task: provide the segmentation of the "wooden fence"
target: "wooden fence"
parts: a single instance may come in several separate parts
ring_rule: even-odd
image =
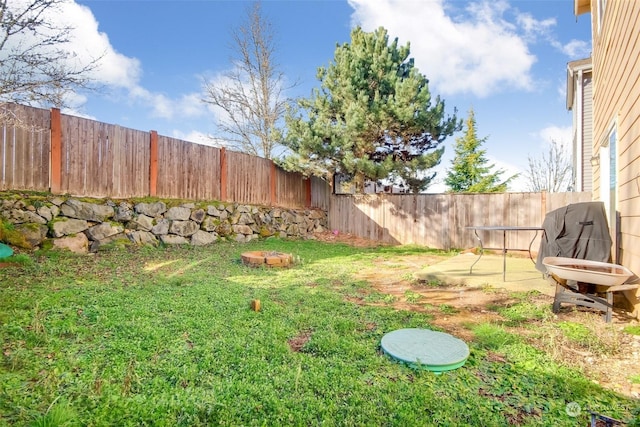
[[[329,224],[333,230],[392,244],[415,244],[444,250],[477,247],[478,243],[473,231],[465,227],[485,225],[541,226],[546,213],[571,203],[591,201],[591,193],[522,193],[476,194],[362,195],[332,195],[330,199]],[[513,249],[527,249],[535,235],[535,231],[520,231],[506,233],[507,247]],[[503,233],[498,231],[483,231],[481,235],[485,248],[503,248]],[[530,247],[538,249],[541,232]]]
[[[305,179],[302,175],[282,170],[269,160],[216,147],[201,145],[159,135],[155,131],[145,132],[60,113],[57,109],[48,110],[9,104],[0,116],[0,189],[47,191],[57,194],[69,194],[77,196],[123,198],[151,196],[176,199],[233,201],[240,203],[298,208],[311,207],[328,208],[328,186],[323,180]]]
[[[477,247],[473,232],[464,227],[474,225],[540,226],[547,212],[568,204],[591,200],[591,193],[548,193],[373,195],[332,195],[330,185],[318,178],[306,179],[299,174],[286,172],[269,160],[220,148],[196,144],[160,135],[154,131],[145,132],[63,114],[58,109],[46,110],[11,104],[0,117],[0,189],[44,191],[81,196],[121,198],[152,196],[177,199],[234,201],[240,203],[297,208],[314,207],[328,211],[329,228],[392,244],[415,244],[443,249]],[[527,249],[533,235],[533,231],[507,233],[508,248]],[[483,241],[487,247],[502,247],[502,232],[483,232]]]

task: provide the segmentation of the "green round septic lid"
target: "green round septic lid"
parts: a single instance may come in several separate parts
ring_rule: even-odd
[[[469,348],[465,342],[446,333],[416,328],[409,328],[389,332],[382,337],[381,344],[382,350],[392,358],[408,364],[414,368],[426,369],[437,373],[458,368],[464,365],[469,355]]]
[[[8,246],[2,243],[0,243],[0,259],[8,257],[12,255],[13,254],[13,250]]]

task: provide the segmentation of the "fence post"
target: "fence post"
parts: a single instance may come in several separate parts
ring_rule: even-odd
[[[305,207],[309,209],[312,205],[312,191],[311,178],[309,177],[305,179],[306,189]]]
[[[158,163],[158,135],[157,131],[152,130],[150,133],[150,160],[149,164],[150,168],[149,173],[149,192],[151,197],[155,197],[157,194]]]
[[[270,176],[270,202],[271,206],[275,206],[276,204],[276,186],[277,174],[275,162],[271,161]]]
[[[227,165],[226,150],[223,146],[220,150],[220,195],[221,201],[226,201],[227,197]]]
[[[54,194],[60,194],[62,187],[61,179],[62,169],[62,140],[61,117],[60,109],[56,108],[52,108],[50,114],[50,122],[51,120],[50,131],[51,144],[50,153],[50,166],[51,170],[50,175],[50,191]]]

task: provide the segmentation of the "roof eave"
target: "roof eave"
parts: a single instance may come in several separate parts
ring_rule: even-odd
[[[591,10],[591,1],[589,0],[574,0],[574,13],[577,17],[578,16],[585,13],[589,13]]]

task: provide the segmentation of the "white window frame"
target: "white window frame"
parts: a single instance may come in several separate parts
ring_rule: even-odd
[[[618,200],[618,144],[619,146],[617,120],[614,120],[608,129],[600,145],[599,157],[600,173],[599,172],[600,190],[600,199],[604,204],[609,226],[611,236],[613,241],[614,259],[617,259],[617,246],[618,226],[617,222]]]

